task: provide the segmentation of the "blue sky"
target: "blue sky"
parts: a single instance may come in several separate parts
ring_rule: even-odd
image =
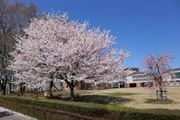
[[[163,53],[164,50],[169,53],[170,53],[175,57],[174,60],[176,60],[169,63],[175,68],[180,67],[180,0],[36,0],[32,1],[35,2],[42,12],[51,12],[60,10],[62,14],[63,12],[67,12],[70,20],[78,20],[81,24],[86,20],[88,20],[90,24],[90,28],[93,27],[101,27],[101,30],[105,29],[107,30],[111,30],[111,35],[118,37],[116,38],[117,43],[116,48],[121,49],[125,49],[129,51],[132,55],[126,62],[127,67],[141,67],[142,64],[145,58],[145,55],[151,53],[155,53],[155,50],[159,51],[159,53]]]

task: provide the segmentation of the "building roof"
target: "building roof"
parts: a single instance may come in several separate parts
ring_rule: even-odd
[[[144,75],[144,72],[138,72],[130,74],[130,76],[143,75]]]
[[[180,69],[180,68],[175,68],[174,71],[179,71]]]
[[[134,68],[128,67],[123,70],[139,70],[141,68]]]

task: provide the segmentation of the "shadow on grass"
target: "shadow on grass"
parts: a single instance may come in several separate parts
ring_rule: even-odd
[[[124,93],[116,92],[114,93],[104,93],[106,94],[114,97],[123,96],[127,96],[141,94],[139,93]]]
[[[82,96],[76,96],[74,100],[74,101],[79,102],[87,102],[91,103],[106,104],[115,104],[113,105],[123,104],[121,103],[132,101],[129,99],[120,97],[116,97],[101,95],[84,95]],[[70,100],[69,96],[68,98],[62,98],[62,100],[69,101],[70,101]]]
[[[157,104],[170,104],[174,103],[174,101],[169,99],[165,100],[161,100],[153,99],[146,99],[148,100],[144,102],[146,103]]]

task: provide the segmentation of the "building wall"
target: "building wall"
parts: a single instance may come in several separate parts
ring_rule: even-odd
[[[129,88],[130,87],[130,83],[126,83],[126,87]]]
[[[133,82],[132,77],[133,76],[127,76],[126,79],[127,79],[127,83],[132,83]]]
[[[130,87],[133,85],[130,85],[136,83],[136,87],[143,87],[142,84],[147,82],[147,80],[142,73],[135,73],[131,75],[126,77],[127,81],[126,83],[126,87]],[[180,86],[180,68],[176,69],[175,69],[173,73],[177,76],[173,79],[170,77],[169,77],[168,81],[168,85],[171,86]],[[139,79],[136,79],[137,78]]]
[[[140,83],[136,83],[136,87],[141,87],[141,83],[139,82]]]
[[[142,72],[140,73],[133,73],[133,74],[126,77],[126,81],[124,81],[125,85],[125,87],[135,87],[133,86],[138,87],[144,87],[143,84],[147,82],[147,79],[145,78],[143,73]],[[94,87],[93,84],[87,84],[85,85],[84,83],[80,83],[79,85],[74,88],[75,90],[84,89],[92,89]],[[172,81],[171,76],[168,81],[169,86],[180,86],[180,77],[178,77],[173,80]],[[69,90],[71,89],[67,86],[66,82],[63,82],[62,87],[63,90]],[[60,87],[60,82],[56,82],[56,87],[60,88],[58,87]],[[174,71],[174,74],[179,73],[180,73],[180,68],[178,71]],[[143,78],[138,78],[138,77],[142,77]],[[100,86],[99,86],[100,88],[102,87]],[[139,79],[134,79],[137,78]],[[121,81],[120,79],[119,81]],[[102,88],[104,88],[103,86]]]

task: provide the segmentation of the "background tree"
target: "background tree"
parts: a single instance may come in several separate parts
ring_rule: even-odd
[[[38,17],[39,14],[40,16],[40,12],[37,6],[32,2],[29,3],[29,5],[24,4],[26,3],[20,2],[16,2],[18,1],[13,2],[8,0],[0,0],[0,64],[1,62],[0,66],[1,78],[0,77],[1,83],[0,81],[0,86],[2,90],[2,94],[5,95],[6,85],[7,83],[10,84],[10,79],[11,81],[13,77],[10,75],[13,75],[12,71],[7,70],[7,67],[9,63],[8,60],[13,59],[10,55],[9,53],[12,51],[13,51],[14,43],[15,45],[16,41],[14,38],[17,34],[25,35],[23,29],[29,25],[30,21],[33,17]]]
[[[100,32],[99,28],[95,29],[88,29],[88,23],[84,22],[83,24],[73,21],[69,21],[66,14],[61,15],[53,14],[47,14],[40,19],[34,19],[30,26],[24,31],[28,36],[26,37],[22,36],[18,36],[16,40],[19,42],[16,45],[16,49],[11,55],[15,58],[11,65],[8,69],[14,70],[20,73],[15,75],[21,80],[25,80],[23,81],[26,82],[26,86],[37,87],[47,87],[50,80],[51,83],[55,78],[57,78],[65,81],[69,87],[71,92],[71,100],[75,99],[74,98],[74,88],[80,81],[91,82],[103,82],[112,80],[114,78],[118,77],[123,70],[123,64],[126,60],[129,55],[129,53],[122,50],[118,52],[114,49],[110,49],[111,46],[115,44],[115,38],[111,36],[109,38],[109,31]]]
[[[160,91],[160,96],[162,100],[163,98],[163,91],[167,90],[166,89],[166,86],[168,86],[168,80],[175,75],[172,72],[173,70],[169,63],[169,60],[172,60],[173,58],[169,53],[165,53],[160,56],[157,52],[157,55],[155,56],[151,54],[146,55],[146,58],[143,64],[143,66],[145,69],[145,74],[148,78],[148,83],[146,83],[146,86],[156,88],[156,90]]]

